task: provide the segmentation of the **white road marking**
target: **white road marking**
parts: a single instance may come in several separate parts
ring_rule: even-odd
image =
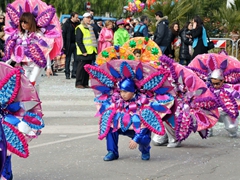
[[[29,146],[29,149],[39,148],[40,147],[47,146],[60,143],[71,141],[75,140],[89,137],[93,136],[97,136],[97,135],[96,131],[95,133],[87,134],[88,135],[83,135],[71,138],[64,139],[56,141],[44,143],[31,146]]]

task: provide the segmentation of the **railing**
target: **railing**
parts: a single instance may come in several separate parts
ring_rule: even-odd
[[[238,45],[238,43],[237,41],[235,46],[235,44],[234,41],[230,38],[210,38],[210,40],[214,42],[215,48],[225,49],[226,52],[227,48],[227,44],[229,44],[226,42],[230,41],[231,45],[231,54],[229,55],[234,56],[234,48],[236,51],[235,57],[237,58],[237,51],[238,47],[236,45]]]
[[[238,46],[240,39],[239,39],[235,42],[236,46],[236,56],[235,56],[238,60]]]

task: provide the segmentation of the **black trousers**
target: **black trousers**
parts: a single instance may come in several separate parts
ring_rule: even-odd
[[[73,53],[74,63],[73,61],[72,75],[74,75],[75,77],[76,73],[77,65],[78,61],[77,63],[76,52],[76,47],[75,43],[71,43],[70,52],[69,50],[68,54],[66,54],[65,69],[65,75],[69,75],[70,77],[70,67],[71,57]]]
[[[95,61],[96,57],[95,53],[90,55],[84,56],[77,56],[78,64],[76,74],[76,79],[75,86],[80,85],[84,86],[88,86],[89,78],[89,74],[85,71],[84,66],[87,64],[91,64]]]

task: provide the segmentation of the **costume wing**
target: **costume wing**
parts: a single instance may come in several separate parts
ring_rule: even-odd
[[[19,131],[12,125],[9,123],[5,121],[3,121],[2,126],[3,124],[3,129],[6,137],[7,143],[7,147],[9,151],[21,157],[25,158],[29,156],[28,145],[26,140],[23,134]]]
[[[223,89],[222,89],[219,94],[220,95],[216,95],[218,99],[218,103],[223,109],[232,119],[236,119],[237,118],[239,114],[238,109],[238,105],[235,99],[231,93]]]
[[[27,51],[25,52],[26,56],[32,59],[33,61],[34,62],[39,66],[43,68],[44,67],[46,66],[47,62],[47,61],[42,51],[37,44],[31,44],[27,47],[29,48],[25,50]]]
[[[12,39],[10,36],[5,42],[5,51],[4,49],[5,56],[3,58],[4,61],[9,60],[11,58],[11,54],[14,52],[14,48],[16,44],[17,43],[13,40]]]
[[[207,88],[206,84],[192,71],[181,65],[172,61],[171,59],[165,56],[160,56],[160,66],[170,70],[172,79],[172,82],[175,87],[176,94],[177,94],[173,111],[175,111],[173,116],[168,117],[171,122],[167,122],[176,130],[176,136],[180,142],[181,141],[187,138],[191,132],[201,131],[208,128],[213,126],[217,121],[217,116],[210,116],[216,112],[218,114],[215,98],[211,92]],[[212,100],[212,102],[215,106],[215,109],[211,109],[206,105],[210,104],[209,100]],[[201,103],[201,107],[196,105],[194,101]],[[206,112],[208,112],[209,116]]]
[[[239,66],[240,68],[240,62],[236,59],[235,58],[222,53],[220,54],[211,53],[207,54],[204,54],[196,56],[191,62],[188,66],[188,67],[196,73],[201,79],[206,80],[207,80],[208,76],[213,70],[217,69],[221,69],[223,72],[224,77],[226,82],[231,84],[235,84],[240,83],[240,71]]]
[[[108,133],[111,126],[111,124],[115,115],[116,112],[115,111],[113,108],[110,108],[105,111],[104,112],[101,117],[99,123],[99,131],[98,138],[101,140],[106,137],[107,133]]]
[[[95,79],[96,80],[102,85],[106,86],[107,87],[113,87],[116,82],[116,79],[108,73],[103,70],[102,68],[90,65],[85,65],[85,67],[84,67],[86,71],[87,71],[91,78]]]
[[[0,104],[3,130],[6,138],[8,150],[13,153],[17,154],[18,156],[26,158],[29,154],[27,140],[35,138],[39,135],[40,131],[44,126],[44,123],[42,119],[42,113],[39,99],[36,91],[32,84],[29,81],[23,74],[23,70],[19,68],[13,68],[5,63],[0,63]]]
[[[161,118],[159,114],[155,112],[152,108],[149,108],[145,107],[147,108],[143,108],[140,113],[141,120],[144,125],[153,132],[159,135],[161,135],[165,134],[165,129]]]

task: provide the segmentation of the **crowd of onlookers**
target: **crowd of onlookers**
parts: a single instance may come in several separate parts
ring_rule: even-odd
[[[131,16],[124,19],[119,19],[116,21],[98,19],[94,19],[94,11],[91,10],[83,14],[83,19],[79,19],[79,14],[75,12],[71,13],[71,17],[62,24],[63,50],[55,60],[55,62],[60,63],[64,70],[66,79],[77,78],[77,70],[80,62],[87,58],[82,57],[83,52],[87,52],[88,46],[84,39],[87,34],[83,34],[84,30],[80,28],[81,31],[77,31],[77,28],[84,24],[84,28],[88,29],[90,34],[91,44],[95,48],[94,53],[95,58],[90,59],[93,64],[97,55],[97,54],[102,52],[102,50],[110,46],[114,46],[116,45],[121,46],[130,39],[134,37],[147,37],[153,40],[158,45],[162,52],[162,53],[174,59],[178,60],[181,65],[188,65],[190,62],[196,55],[208,52],[208,36],[202,20],[199,16],[194,17],[191,21],[186,22],[181,29],[178,22],[169,22],[168,17],[160,11],[155,13],[155,17],[156,23],[155,22],[156,29],[154,32],[149,29],[153,22],[151,22],[148,16],[144,15],[140,17],[135,17]],[[0,60],[4,55],[4,29],[3,31],[5,17],[0,14]],[[70,68],[72,60],[73,58],[72,68]],[[89,18],[89,22],[85,20]],[[76,81],[76,88],[78,85]]]
[[[125,19],[120,19],[115,22],[108,20],[104,22],[101,19],[93,21],[94,11],[90,11],[85,13],[82,20],[79,19],[79,14],[75,12],[72,13],[70,18],[62,25],[62,33],[64,44],[63,51],[66,56],[65,67],[65,73],[66,79],[76,78],[76,88],[84,88],[88,87],[88,83],[84,85],[78,81],[77,72],[80,68],[84,71],[83,65],[80,67],[82,63],[94,63],[97,54],[107,47],[116,45],[121,46],[131,38],[134,37],[145,37],[150,38],[158,45],[164,55],[165,54],[171,58],[175,58],[175,50],[177,46],[180,46],[178,55],[179,61],[182,65],[187,65],[197,54],[207,53],[207,43],[208,43],[206,30],[204,27],[202,19],[198,16],[194,17],[192,21],[186,22],[186,23],[181,30],[178,22],[169,23],[168,17],[164,15],[161,11],[155,12],[156,28],[155,32],[149,31],[150,20],[148,16],[144,15],[138,18],[129,17]],[[74,60],[72,70],[70,73],[70,64],[72,56]],[[89,41],[85,41],[86,35]],[[83,75],[88,79],[87,74]],[[92,57],[89,59],[88,55]]]

